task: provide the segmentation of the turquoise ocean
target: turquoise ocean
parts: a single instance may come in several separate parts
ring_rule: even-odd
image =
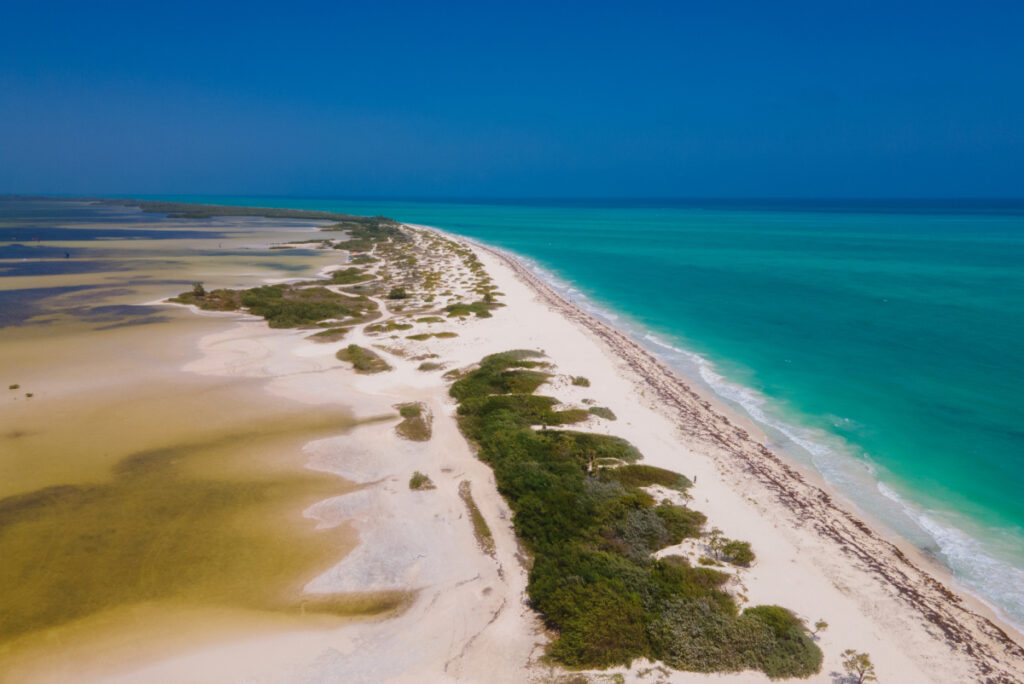
[[[567,297],[623,329],[690,378],[762,424],[776,449],[811,467],[866,512],[952,569],[957,579],[1018,625],[1024,624],[1024,276],[1024,202],[824,201],[544,201],[444,202],[205,196],[160,196],[168,200],[313,209],[386,216],[436,227],[516,253]]]

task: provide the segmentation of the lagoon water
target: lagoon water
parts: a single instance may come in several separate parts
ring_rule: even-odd
[[[1018,624],[1024,623],[1024,402],[1024,202],[447,202],[309,199],[266,197],[162,197],[158,199],[328,210],[391,216],[404,221],[432,225],[512,251],[525,258],[578,303],[612,319],[674,365],[762,423],[777,448],[815,467],[859,506],[952,568],[957,577]]]

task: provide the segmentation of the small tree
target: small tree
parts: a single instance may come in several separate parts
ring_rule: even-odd
[[[824,619],[820,619],[814,623],[814,628],[811,633],[814,637],[820,632],[826,631],[829,625]]]
[[[387,296],[388,299],[406,299],[409,295],[404,287],[393,287],[390,291]]]
[[[857,684],[862,684],[869,681],[877,681],[874,667],[868,653],[859,653],[852,649],[847,649],[841,654],[843,658],[843,666],[847,673],[856,678]]]
[[[199,297],[205,297],[206,293],[204,286],[202,282],[194,282],[192,286],[192,292],[194,296]]]
[[[749,566],[755,559],[755,555],[750,546],[749,542],[745,542],[737,540],[725,540],[720,552],[721,559],[734,565],[743,566]]]
[[[721,560],[722,553],[728,541],[723,535],[722,531],[719,528],[715,527],[708,533],[708,540],[707,544],[712,554],[716,560]]]

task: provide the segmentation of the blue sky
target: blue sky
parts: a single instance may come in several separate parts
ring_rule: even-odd
[[[1024,197],[1024,2],[975,2],[439,3],[308,3],[300,0],[285,4],[151,3],[7,3],[0,21],[0,192],[94,193],[224,193],[338,196],[555,197]]]

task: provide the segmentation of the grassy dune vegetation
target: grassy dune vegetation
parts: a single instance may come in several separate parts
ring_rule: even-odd
[[[207,293],[199,283],[191,290],[169,300],[178,303],[195,305],[204,310],[223,311],[247,310],[266,319],[271,328],[283,328],[309,326],[325,320],[336,320],[351,319],[345,323],[356,323],[376,314],[378,305],[368,298],[342,295],[320,286],[298,283],[290,284],[267,285],[243,290],[217,289]]]
[[[600,467],[602,463],[634,463],[640,454],[624,440],[593,434],[531,427],[539,424],[553,426],[575,421],[573,412],[551,410],[558,400],[532,394],[548,377],[534,352],[514,351],[485,357],[478,368],[453,383],[450,394],[458,400],[460,425],[466,436],[478,445],[480,458],[493,467],[499,489],[513,510],[515,530],[534,558],[527,589],[531,602],[558,635],[547,651],[553,660],[573,668],[600,668],[629,663],[640,656],[662,661],[676,669],[707,672],[760,669],[771,677],[806,677],[819,671],[823,657],[798,618],[780,606],[758,606],[741,611],[723,586],[730,576],[709,568],[691,567],[684,556],[655,559],[652,552],[700,534],[706,518],[697,511],[655,500],[641,488],[654,483],[685,490],[690,481],[675,473],[645,466]]]
[[[340,360],[349,362],[357,372],[367,374],[377,373],[392,370],[391,366],[387,362],[374,352],[358,345],[351,344],[336,353],[336,357]]]
[[[350,267],[345,269],[334,271],[330,274],[333,284],[353,284],[372,280],[376,277],[359,269],[354,267]]]

